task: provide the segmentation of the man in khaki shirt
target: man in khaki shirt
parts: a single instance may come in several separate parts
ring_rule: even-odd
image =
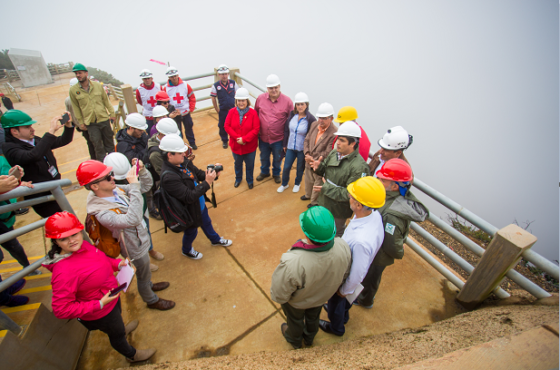
[[[95,159],[102,161],[108,153],[114,152],[114,146],[113,133],[110,122],[114,121],[115,117],[114,109],[110,103],[106,93],[100,83],[90,80],[88,76],[88,72],[84,64],[76,63],[73,68],[79,83],[71,87],[69,93],[73,108],[74,113],[80,126],[85,125],[95,150]]]

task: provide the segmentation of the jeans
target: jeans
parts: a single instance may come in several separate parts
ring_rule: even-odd
[[[322,307],[323,306],[305,309],[297,309],[286,303],[281,305],[287,319],[288,328],[284,335],[287,341],[295,346],[295,347],[300,348],[302,344],[302,338],[305,342],[307,346],[311,345],[319,329],[319,319]]]
[[[248,184],[252,184],[253,182],[254,165],[256,154],[256,149],[254,152],[246,154],[241,155],[233,153],[234,161],[234,166],[236,178],[236,182],[241,182],[243,173],[243,162],[245,162],[246,172],[246,180]]]
[[[146,119],[146,124],[147,122],[148,128],[147,127],[146,132],[148,135],[149,138],[150,136],[149,134],[154,124],[154,119]]]
[[[206,236],[211,242],[212,244],[216,244],[220,242],[221,237],[217,234],[213,228],[211,219],[208,214],[208,210],[205,205],[202,211],[202,224],[201,228]],[[194,228],[189,228],[184,231],[182,246],[182,253],[186,254],[190,253],[192,249],[192,244],[196,237],[198,233],[198,227]]]
[[[185,115],[181,116],[181,121],[177,120],[178,128],[181,133],[182,131],[181,122],[185,130],[185,135],[188,141],[190,146],[196,145],[195,144],[195,138],[193,130],[193,121],[190,113]]]
[[[221,139],[223,143],[228,143],[229,139],[227,132],[226,132],[224,127],[226,118],[230,109],[231,108],[223,108],[223,110],[220,106],[220,110],[218,114],[219,116],[219,124],[218,122],[219,134]]]
[[[386,266],[379,266],[372,263],[369,268],[368,272],[362,283],[364,288],[358,297],[358,302],[365,306],[369,306],[373,304],[375,296],[378,290],[383,272]]]
[[[121,308],[120,297],[117,303],[113,309],[105,316],[96,320],[87,321],[79,319],[77,320],[89,330],[100,330],[108,335],[111,345],[117,352],[130,359],[134,357],[136,353],[136,349],[129,344],[126,338],[125,326],[121,314]]]
[[[345,329],[344,325],[349,321],[349,310],[352,306],[345,297],[340,297],[336,292],[328,301],[328,317],[330,322],[330,326],[333,332],[338,335],[342,335],[345,333]]]
[[[281,154],[283,150],[283,142],[279,141],[274,143],[267,143],[259,139],[259,144],[261,164],[260,170],[262,174],[266,175],[270,174],[270,156],[272,153],[273,161],[273,176],[280,176],[282,159]]]
[[[133,263],[137,270],[136,273],[138,291],[144,302],[145,302],[149,305],[155,303],[159,300],[158,296],[153,292],[152,287],[150,265],[150,258],[148,252],[145,255],[139,258],[134,259]]]
[[[89,137],[95,149],[95,154],[96,160],[103,162],[106,154],[111,153],[115,151],[115,146],[113,138],[114,137],[112,129],[109,120],[102,122],[91,123],[87,126],[88,130]]]
[[[303,151],[299,151],[295,150],[287,149],[286,154],[282,176],[282,186],[287,186],[289,182],[290,175],[290,171],[294,161],[295,161],[297,157],[297,168],[296,172],[295,185],[300,185],[303,175],[305,167],[305,157]]]

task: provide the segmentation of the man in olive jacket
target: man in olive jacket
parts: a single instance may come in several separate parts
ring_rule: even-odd
[[[313,340],[319,329],[319,320],[322,304],[336,292],[349,272],[351,264],[351,253],[348,245],[342,238],[335,238],[336,230],[333,215],[325,208],[320,206],[309,209],[300,215],[300,226],[308,239],[298,240],[287,252],[282,255],[280,263],[272,275],[271,297],[275,302],[280,303],[288,321],[281,325],[281,331],[287,341],[296,349],[302,347],[302,341],[308,346],[312,345]]]
[[[358,148],[361,131],[358,125],[352,120],[341,125],[335,135],[339,137],[336,142],[336,150],[332,150],[324,161],[322,157],[310,164],[315,174],[323,177],[323,184],[313,187],[315,191],[319,191],[318,204],[328,209],[334,215],[337,231],[337,236],[342,236],[346,226],[346,221],[353,213],[350,207],[347,186],[362,177],[369,176],[370,172],[368,165],[359,154]]]
[[[412,193],[409,189],[413,178],[410,166],[403,159],[391,159],[386,162],[376,174],[377,178],[381,181],[386,191],[386,201],[384,206],[378,210],[382,216],[384,228],[384,238],[383,243],[369,269],[367,274],[362,283],[364,289],[353,304],[372,309],[375,296],[378,290],[383,272],[386,267],[393,264],[395,259],[402,259],[404,254],[403,244],[408,235],[411,221],[422,222],[429,214],[428,210]]]

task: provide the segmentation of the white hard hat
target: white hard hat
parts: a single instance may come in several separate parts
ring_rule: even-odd
[[[186,152],[189,148],[184,142],[182,138],[178,135],[174,134],[168,134],[162,138],[159,147],[161,150],[167,152],[182,153]]]
[[[131,170],[131,165],[129,162],[127,157],[123,154],[119,152],[112,152],[105,157],[103,162],[105,165],[113,168],[114,178],[117,180],[121,180],[125,179],[127,174]]]
[[[323,103],[318,107],[318,108],[316,116],[319,117],[327,117],[334,116],[334,110],[333,106],[329,103],[325,103],[327,102]]]
[[[146,119],[142,114],[138,113],[132,113],[127,116],[125,121],[126,125],[137,129],[143,130],[147,129],[148,125],[147,124]]]
[[[153,77],[153,75],[151,71],[147,69],[143,69],[141,72],[140,77],[143,78],[148,78]]]
[[[173,119],[169,118],[164,118],[156,124],[156,128],[158,132],[164,135],[174,134],[179,136],[180,132],[181,131],[179,131],[176,123]]]
[[[152,111],[152,116],[155,118],[159,117],[166,116],[169,114],[168,109],[161,105],[158,105],[154,107]]]
[[[385,134],[382,139],[378,140],[378,145],[383,148],[387,150],[396,150],[407,149],[412,143],[412,136],[408,134],[404,128],[400,126],[396,126],[389,129]]]
[[[78,83],[78,79],[77,78],[73,78],[69,81],[70,87],[71,87]]]
[[[274,87],[280,85],[280,80],[278,76],[274,74],[272,74],[268,76],[266,80],[266,87]]]
[[[175,67],[171,66],[169,67],[168,67],[166,72],[166,76],[170,77],[174,76],[179,75],[179,73],[178,71]]]
[[[358,138],[361,138],[361,130],[357,123],[353,121],[347,121],[340,125],[338,131],[333,135],[338,136],[346,136]]]
[[[217,68],[217,72],[218,74],[225,73],[229,73],[229,69],[227,65],[223,64],[222,64]]]
[[[295,95],[294,103],[309,103],[309,99],[306,93],[302,92],[300,92]]]
[[[94,76],[90,76],[89,79],[92,80],[94,79]]]
[[[242,100],[249,99],[249,93],[247,89],[245,88],[240,88],[236,91],[235,95],[235,99],[238,100]]]

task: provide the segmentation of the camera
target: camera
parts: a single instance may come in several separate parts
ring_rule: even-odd
[[[212,169],[217,173],[221,171],[223,171],[223,167],[224,166],[220,165],[209,164],[208,166],[207,164],[207,169]]]

